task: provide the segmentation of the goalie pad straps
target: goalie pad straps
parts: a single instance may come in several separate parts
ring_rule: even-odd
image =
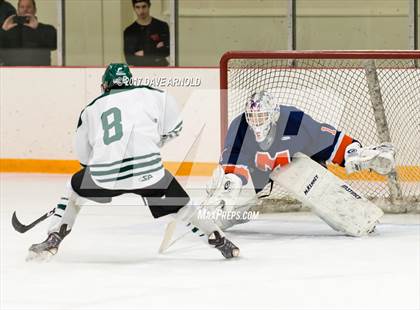
[[[229,205],[225,206],[224,210],[215,210],[215,221],[218,226],[224,231],[229,228],[233,226],[238,224],[242,224],[250,221],[250,214],[247,214],[248,211],[256,206],[257,206],[257,198],[254,194],[249,200],[243,199],[237,201],[237,204],[233,205]]]
[[[203,232],[207,236],[216,231],[220,232],[223,237],[224,235],[220,229],[211,218],[205,218],[205,212],[201,214],[199,211],[203,209],[202,207],[198,207],[191,202],[189,202],[186,206],[182,207],[176,214],[176,220],[186,222],[188,227],[188,223],[191,223],[194,227],[191,228],[192,232],[196,233],[200,236],[203,234],[199,230]]]

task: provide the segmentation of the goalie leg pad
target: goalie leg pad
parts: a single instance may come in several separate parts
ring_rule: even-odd
[[[256,194],[254,190],[246,190],[242,185],[241,179],[236,174],[224,174],[224,170],[220,168],[215,170],[211,184],[207,189],[208,197],[201,203],[205,210],[212,214],[212,218],[214,218],[217,225],[223,230],[225,230],[237,224],[248,222],[249,218],[246,213],[257,204]]]
[[[224,231],[231,227],[236,225],[245,223],[250,221],[250,217],[248,212],[257,206],[258,201],[255,195],[253,197],[247,200],[234,200],[235,204],[229,204],[229,200],[226,204],[221,204],[216,208],[213,209],[216,224]]]
[[[189,203],[180,209],[176,215],[176,220],[185,222],[190,223],[202,231],[207,235],[209,235],[215,231],[219,231],[223,235],[220,229],[211,218],[207,218],[200,213],[201,208],[202,209],[201,205],[200,207],[195,206],[193,203]]]
[[[180,220],[185,222],[189,222],[196,227],[191,231],[196,232],[195,229],[201,230],[205,234],[200,234],[200,236],[204,235],[208,236],[208,245],[213,246],[220,251],[225,258],[231,258],[239,256],[239,248],[234,245],[231,241],[226,238],[224,234],[220,229],[214,222],[214,221],[205,217],[203,218],[199,216],[199,211],[202,207],[197,208],[197,207],[191,204],[188,204],[179,210],[176,216],[176,220]],[[167,242],[164,240],[169,239],[165,237],[161,247],[160,253],[164,251]]]
[[[302,202],[334,229],[351,236],[363,236],[368,234],[373,230],[379,219],[383,214],[382,210],[374,204],[363,197],[350,186],[323,167],[305,155],[299,154],[292,163],[284,167],[279,167],[272,172],[271,177],[274,181],[291,192]]]

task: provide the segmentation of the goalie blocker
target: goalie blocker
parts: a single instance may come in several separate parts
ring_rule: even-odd
[[[284,167],[277,167],[271,174],[271,179],[295,195],[301,202],[307,206],[330,226],[334,229],[351,236],[363,236],[372,232],[383,214],[381,209],[358,193],[349,185],[304,154],[298,153],[291,164]]]

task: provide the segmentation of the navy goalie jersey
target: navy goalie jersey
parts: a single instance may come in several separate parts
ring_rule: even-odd
[[[220,163],[226,173],[233,173],[241,177],[245,185],[251,177],[257,193],[269,182],[269,175],[276,167],[289,164],[296,153],[300,152],[305,154],[314,160],[324,165],[329,162],[344,166],[344,155],[346,147],[355,141],[354,139],[328,124],[317,122],[302,111],[294,107],[280,105],[280,116],[277,122],[274,140],[266,150],[256,141],[252,128],[248,126],[244,113],[235,118],[230,125],[227,134],[224,149],[221,156]]]

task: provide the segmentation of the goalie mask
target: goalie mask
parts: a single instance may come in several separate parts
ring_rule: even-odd
[[[255,135],[256,141],[259,143],[263,142],[267,137],[269,133],[271,128],[275,125],[279,117],[279,110],[272,96],[268,92],[263,90],[264,91],[259,91],[252,94],[250,100],[246,104],[245,112],[246,120],[248,124],[252,129]]]

